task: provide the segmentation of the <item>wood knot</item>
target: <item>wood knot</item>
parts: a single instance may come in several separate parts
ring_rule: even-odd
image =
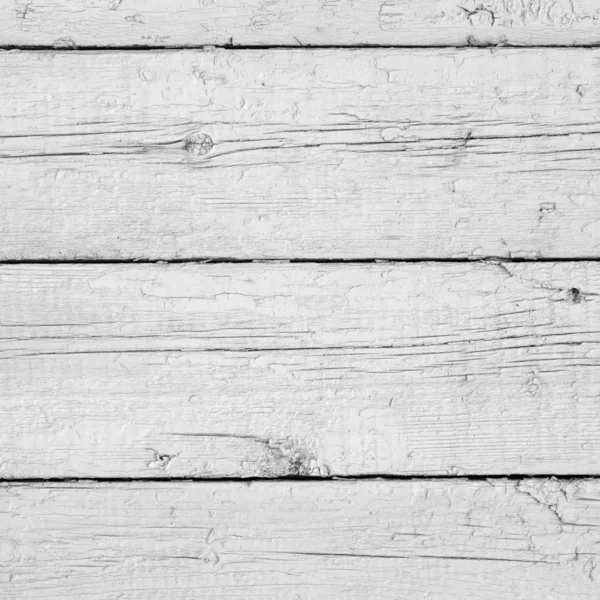
[[[184,142],[184,149],[188,152],[195,155],[205,155],[211,151],[214,146],[213,141],[209,135],[202,133],[195,133],[186,138]]]
[[[582,295],[580,290],[577,288],[570,288],[566,293],[567,298],[569,302],[576,303],[580,303],[582,299]]]

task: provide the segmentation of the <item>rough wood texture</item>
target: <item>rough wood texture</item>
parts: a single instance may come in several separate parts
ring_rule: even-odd
[[[599,362],[600,265],[596,263],[521,264],[237,265],[57,265],[4,266],[0,270],[0,390],[0,474],[4,477],[109,476],[113,477],[337,475],[389,473],[414,474],[600,473]]]
[[[187,600],[193,598],[255,600],[423,600],[597,600],[600,583],[600,484],[595,481],[424,481],[409,481],[256,483],[249,485],[226,483],[4,485],[0,488],[1,568],[1,600],[41,600],[75,598],[82,600]]]
[[[423,347],[429,345],[461,343],[535,343],[539,345],[559,340],[595,342],[600,318],[600,264],[591,262],[561,263],[514,263],[490,262],[456,263],[286,264],[256,262],[247,264],[150,264],[0,265],[0,358],[64,353],[211,350],[273,350],[393,347]]]
[[[378,258],[494,256],[600,257],[600,205],[597,201],[600,100],[599,50],[468,50],[257,51],[86,53],[7,53],[0,55],[0,259],[170,259],[178,257],[298,258]]]
[[[60,49],[80,46],[246,45],[343,45],[372,44],[421,46],[434,45],[520,44],[564,45],[597,43],[599,39],[600,8],[596,0],[433,0],[246,0],[242,2],[232,0],[46,0],[1,0],[0,5],[0,45],[54,45]]]

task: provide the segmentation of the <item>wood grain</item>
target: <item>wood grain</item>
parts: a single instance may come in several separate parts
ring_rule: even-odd
[[[326,0],[319,2],[304,0],[246,0],[242,3],[231,0],[180,0],[173,2],[157,0],[3,0],[0,4],[0,44],[20,46],[53,45],[59,48],[94,46],[245,45],[345,45],[368,44],[423,46],[434,45],[519,44],[565,45],[598,43],[600,10],[595,0],[467,0],[460,2],[449,0]]]
[[[0,260],[232,258],[360,258],[536,257],[599,258],[600,222],[598,151],[600,147],[599,50],[379,50],[213,51],[74,53],[7,53],[0,55]]]
[[[310,264],[124,265],[19,265],[0,268],[0,390],[0,474],[4,477],[275,477],[286,475],[437,474],[600,473],[599,360],[600,263],[314,265]]]
[[[600,582],[600,484],[596,481],[426,481],[415,481],[233,483],[30,484],[3,485],[0,489],[0,525],[5,533],[0,541],[3,584],[0,588],[1,600],[67,599],[96,600],[187,600],[193,598],[277,600],[373,600],[420,600],[426,597],[439,600],[595,600]]]

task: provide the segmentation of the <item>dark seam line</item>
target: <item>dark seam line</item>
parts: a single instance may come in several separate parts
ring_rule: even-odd
[[[9,484],[79,483],[149,483],[172,482],[224,483],[281,482],[300,482],[375,481],[381,480],[392,481],[423,481],[432,480],[445,481],[499,481],[508,480],[513,481],[554,479],[568,481],[576,481],[584,479],[595,479],[600,478],[600,473],[575,475],[571,474],[509,474],[475,475],[395,475],[386,474],[315,476],[290,475],[277,477],[263,477],[259,476],[239,477],[199,477],[195,476],[165,477],[66,477],[36,478],[0,478],[0,485]]]
[[[45,52],[112,52],[155,52],[193,50],[207,50],[218,49],[239,51],[292,50],[356,50],[369,49],[412,50],[428,50],[451,49],[465,50],[476,49],[518,50],[561,49],[595,49],[600,48],[600,41],[587,44],[542,44],[530,45],[479,43],[475,40],[467,40],[462,44],[401,45],[393,44],[353,44],[349,45],[307,44],[281,44],[277,45],[259,44],[235,44],[229,43],[221,44],[181,45],[158,45],[154,46],[142,45],[90,45],[80,46],[74,45],[56,47],[52,45],[0,45],[0,51]]]
[[[0,265],[62,265],[127,264],[131,265],[146,264],[261,264],[359,264],[402,263],[411,264],[428,263],[487,264],[506,263],[559,263],[600,262],[600,256],[583,257],[547,257],[531,258],[492,256],[484,257],[462,258],[443,258],[429,257],[407,258],[353,258],[349,259],[339,258],[261,258],[249,259],[225,257],[219,258],[206,258],[200,257],[168,259],[64,259],[14,259],[0,260]]]

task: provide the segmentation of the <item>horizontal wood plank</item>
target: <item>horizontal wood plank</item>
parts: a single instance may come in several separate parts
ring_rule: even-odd
[[[5,53],[0,56],[0,260],[42,259],[307,258],[382,258],[515,257],[596,258],[600,256],[600,205],[596,200],[599,182],[600,114],[600,50],[378,50],[213,51],[81,53]]]
[[[117,265],[4,265],[0,270],[0,458],[2,477],[194,477],[377,474],[429,474],[600,473],[599,362],[600,263],[583,263],[317,265],[313,264]]]
[[[97,352],[334,349],[422,347],[439,343],[497,344],[502,340],[544,343],[564,337],[566,341],[595,341],[600,317],[600,264],[595,262],[553,263],[513,263],[494,261],[467,263],[425,263],[323,264],[254,263],[180,264],[82,264],[0,265],[0,358],[51,354]]]
[[[98,600],[185,600],[196,598],[255,600],[373,600],[421,600],[425,598],[444,600],[595,600],[600,582],[600,485],[596,480],[484,481],[426,481],[290,482],[239,484],[234,483],[104,484],[81,483],[1,485],[0,491],[1,600],[67,599]]]
[[[462,2],[447,0],[325,0],[319,3],[306,0],[246,0],[242,3],[231,0],[179,0],[175,2],[160,0],[50,0],[21,1],[3,0],[0,4],[0,44],[20,46],[53,45],[58,48],[94,46],[245,45],[345,45],[370,44],[423,46],[439,45],[516,44],[568,45],[598,43],[600,11],[596,0],[466,0]]]

